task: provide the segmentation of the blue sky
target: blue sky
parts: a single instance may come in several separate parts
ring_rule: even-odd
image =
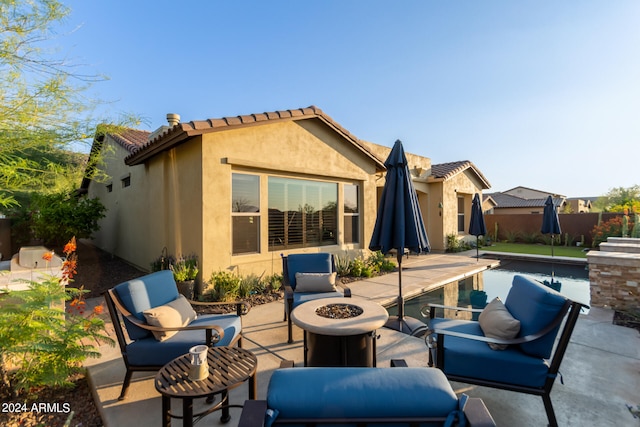
[[[93,86],[90,94],[111,102],[99,110],[112,116],[133,112],[146,120],[139,128],[152,130],[165,123],[165,113],[179,113],[184,121],[304,107],[314,104],[360,139],[390,146],[399,138],[407,151],[431,158],[433,164],[470,159],[493,185],[489,191],[503,191],[520,185],[575,197],[600,195],[612,188],[640,184],[637,167],[640,147],[640,1],[589,1],[372,1],[210,1],[74,0],[65,2],[72,10],[57,41],[68,56],[111,79]]]

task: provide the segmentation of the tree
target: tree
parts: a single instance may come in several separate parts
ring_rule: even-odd
[[[71,11],[57,0],[0,0],[0,208],[19,204],[17,194],[21,192],[60,190],[73,185],[69,180],[79,183],[86,156],[80,157],[69,149],[73,144],[81,141],[88,142],[88,135],[93,134],[98,122],[91,114],[99,102],[86,99],[83,94],[93,83],[103,80],[102,76],[81,72],[82,67],[58,58],[48,48],[57,28]],[[137,121],[133,117],[124,119],[122,124]]]
[[[632,212],[636,211],[640,212],[640,185],[635,185],[628,188],[621,187],[613,188],[605,195],[599,198],[595,203],[595,206],[606,212],[623,212],[625,208]]]

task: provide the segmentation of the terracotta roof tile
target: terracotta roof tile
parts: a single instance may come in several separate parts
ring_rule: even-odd
[[[166,130],[152,140],[141,145],[130,155],[124,160],[127,165],[139,164],[159,152],[166,150],[192,136],[215,131],[230,127],[248,126],[276,120],[297,120],[311,118],[318,118],[343,136],[367,155],[376,163],[379,170],[384,170],[384,166],[381,160],[368,150],[357,138],[315,106],[290,110],[282,110],[246,115],[226,117],[180,123]]]
[[[132,129],[128,129],[119,134],[112,134],[111,137],[121,146],[131,153],[135,152],[145,145],[150,134],[150,132],[146,131]]]
[[[486,184],[486,188],[490,188],[490,185],[488,181],[480,171],[471,161],[465,160],[461,161],[451,162],[439,164],[432,164],[431,169],[431,176],[436,179],[447,180],[464,171],[467,169],[472,169],[473,171],[484,184]]]

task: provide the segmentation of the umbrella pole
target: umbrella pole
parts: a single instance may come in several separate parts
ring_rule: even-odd
[[[401,325],[402,321],[404,316],[404,302],[402,292],[402,258],[404,251],[403,247],[402,250],[398,249],[397,259],[399,267],[399,294],[397,302],[398,308],[398,316],[399,324]],[[401,326],[400,325],[400,330],[402,330]]]
[[[476,257],[478,263],[479,261],[479,236],[476,236]]]
[[[554,256],[554,236],[555,235],[551,234],[551,254],[552,258],[551,263],[551,282],[553,285],[554,281],[554,261],[553,263]]]

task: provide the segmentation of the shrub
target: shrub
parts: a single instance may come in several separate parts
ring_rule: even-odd
[[[34,196],[32,203],[33,213],[32,218],[32,228],[36,237],[43,240],[45,244],[59,246],[73,237],[80,238],[90,238],[93,232],[99,230],[98,221],[105,216],[106,209],[98,199],[91,199],[84,197],[78,197],[70,193],[65,192],[44,195],[40,194]]]
[[[265,277],[264,281],[266,284],[266,291],[278,292],[281,289],[282,285],[283,278],[282,274],[272,274],[274,275],[269,275]]]
[[[198,265],[198,259],[196,255],[190,255],[185,257],[183,256],[180,257],[172,263],[169,264],[169,269],[173,272],[174,280],[177,282],[182,282],[191,280],[195,280],[199,270]]]
[[[243,277],[240,282],[238,295],[240,299],[244,299],[248,297],[252,294],[260,293],[264,293],[266,289],[266,285],[262,282],[261,277],[254,274],[250,274],[250,275]]]
[[[608,237],[622,237],[622,217],[615,217],[594,227],[591,232],[593,240],[592,247],[599,247],[600,243],[605,242]],[[633,229],[633,222],[629,220],[629,229]]]
[[[372,268],[373,272],[379,273],[380,272],[386,272],[393,271],[396,267],[395,263],[385,257],[380,251],[375,251],[377,252],[372,253],[367,260],[367,264]]]
[[[353,259],[350,263],[350,267],[349,268],[352,276],[357,277],[362,277],[363,275],[363,271],[365,268],[365,263],[361,256],[357,258]]]
[[[210,286],[209,293],[212,301],[232,301],[237,299],[239,295],[241,280],[238,276],[227,271],[218,271],[220,272],[213,273],[209,282]]]
[[[103,305],[97,307],[85,317],[84,289],[65,286],[73,280],[77,264],[75,237],[63,248],[66,256],[62,269],[62,277],[47,276],[43,282],[27,281],[29,289],[20,291],[10,291],[0,313],[0,376],[7,387],[14,393],[40,386],[69,386],[73,384],[69,379],[70,375],[81,371],[83,361],[88,357],[99,357],[100,354],[95,346],[87,342],[113,342],[104,332],[104,321],[97,316],[103,312]],[[16,366],[17,370],[14,375],[8,375],[9,366]],[[52,259],[46,253],[43,259],[48,260]],[[64,306],[69,301],[66,313]]]

